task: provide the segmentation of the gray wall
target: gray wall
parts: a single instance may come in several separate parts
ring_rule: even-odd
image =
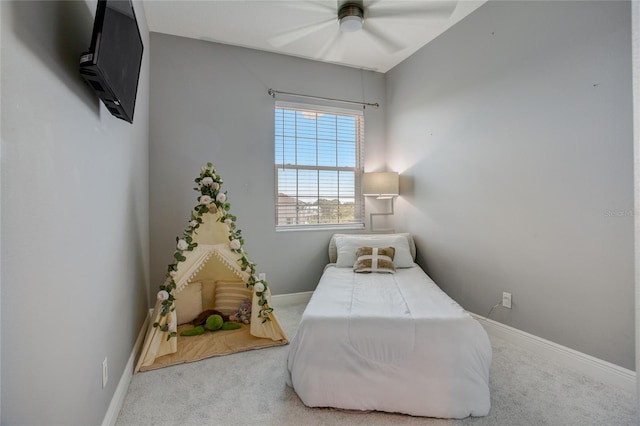
[[[389,167],[403,174],[403,193],[397,203],[396,228],[415,233],[422,263],[438,284],[467,309],[485,317],[504,291],[513,293],[513,310],[496,309],[490,318],[629,369],[634,369],[633,171],[630,3],[626,2],[562,2],[489,2],[386,75],[388,149]]]
[[[632,47],[633,91],[633,96],[634,124],[634,171],[635,183],[634,187],[635,197],[635,212],[640,212],[640,114],[636,113],[640,110],[640,66],[640,4],[637,2],[632,2],[631,23],[632,21]],[[640,265],[636,261],[635,274],[635,318],[636,332],[635,336],[636,360],[636,371],[640,370]],[[635,217],[635,259],[640,258],[640,217],[636,213]],[[640,380],[636,380],[637,387],[636,390],[637,406],[640,407]]]
[[[275,232],[274,145],[273,134],[274,101],[267,93],[268,88],[327,97],[361,100],[372,102],[384,103],[384,78],[382,74],[242,48],[160,34],[151,33],[150,181],[151,275],[153,289],[162,283],[175,247],[175,237],[184,230],[197,197],[193,182],[201,167],[210,161],[222,176],[237,223],[245,239],[248,257],[257,264],[258,272],[265,272],[273,294],[280,294],[313,290],[328,259],[326,249],[332,231]],[[367,167],[373,170],[384,166],[384,108],[377,109],[367,108],[365,112],[365,155]],[[152,289],[150,303],[156,295]]]
[[[146,314],[147,304],[148,268],[148,105],[149,65],[148,49],[144,59],[133,126],[111,116],[78,74],[78,57],[89,46],[96,2],[2,2],[1,6],[2,118],[1,176],[2,234],[1,271],[2,355],[1,390],[2,424],[101,424]],[[146,49],[149,45],[146,22],[142,8],[135,4]],[[109,383],[102,390],[102,360],[108,357]]]

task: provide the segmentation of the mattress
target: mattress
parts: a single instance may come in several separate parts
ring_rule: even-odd
[[[297,333],[291,342],[287,360],[287,381],[306,406],[313,407],[331,407],[354,410],[373,410],[443,418],[458,418],[487,415],[490,409],[489,386],[489,370],[492,354],[488,337],[482,326],[444,292],[417,266],[399,269],[395,274],[356,274],[350,269],[328,264],[302,317]]]

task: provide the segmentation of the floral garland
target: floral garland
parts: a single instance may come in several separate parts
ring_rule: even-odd
[[[209,212],[221,211],[219,221],[227,225],[229,232],[228,238],[230,250],[242,256],[237,260],[240,268],[250,276],[245,286],[253,290],[259,298],[260,311],[258,317],[263,319],[263,323],[271,320],[269,314],[274,310],[269,306],[266,296],[268,285],[265,280],[259,280],[255,275],[256,269],[255,264],[249,261],[243,248],[244,242],[241,232],[235,225],[236,217],[229,213],[230,205],[227,201],[227,192],[221,192],[222,179],[215,171],[211,163],[207,163],[207,167],[201,167],[200,174],[195,180],[197,187],[193,189],[200,192],[198,203],[191,213],[191,217],[187,227],[180,237],[176,237],[176,250],[173,255],[175,262],[169,265],[165,282],[157,294],[157,298],[161,303],[160,314],[163,318],[175,310],[175,302],[174,291],[177,287],[174,279],[177,274],[178,264],[186,260],[184,252],[193,250],[198,245],[193,240],[193,235],[203,222],[202,216]],[[156,328],[160,327],[161,331],[169,333],[167,339],[177,336],[177,325],[174,318],[162,326],[157,321],[152,325]]]

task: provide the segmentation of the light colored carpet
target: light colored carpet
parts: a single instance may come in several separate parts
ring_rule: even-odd
[[[595,426],[638,425],[634,395],[606,385],[548,362],[502,339],[492,337],[493,357],[490,380],[492,406],[489,416],[456,420],[433,419],[375,412],[367,413],[355,413],[323,408],[308,408],[303,405],[293,390],[285,385],[285,362],[288,346],[275,347],[212,358],[134,375],[117,421],[118,425],[383,425],[393,424],[504,426],[527,426],[558,425]],[[290,339],[294,336],[305,304],[284,307],[277,310],[279,321]]]

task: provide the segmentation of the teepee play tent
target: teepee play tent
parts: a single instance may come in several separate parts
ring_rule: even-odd
[[[168,266],[167,276],[160,289],[135,372],[149,370],[186,362],[196,361],[213,356],[266,347],[287,344],[288,340],[277,319],[274,311],[270,304],[270,290],[266,281],[256,278],[255,264],[249,261],[243,248],[244,241],[240,230],[236,228],[235,217],[230,213],[226,193],[221,191],[222,180],[209,162],[195,181],[200,194],[187,228],[177,240],[174,262]],[[190,323],[204,312],[212,310],[229,315],[235,314],[247,299],[251,306],[250,322],[232,330],[209,331],[196,336],[179,336],[183,331],[195,327]]]

